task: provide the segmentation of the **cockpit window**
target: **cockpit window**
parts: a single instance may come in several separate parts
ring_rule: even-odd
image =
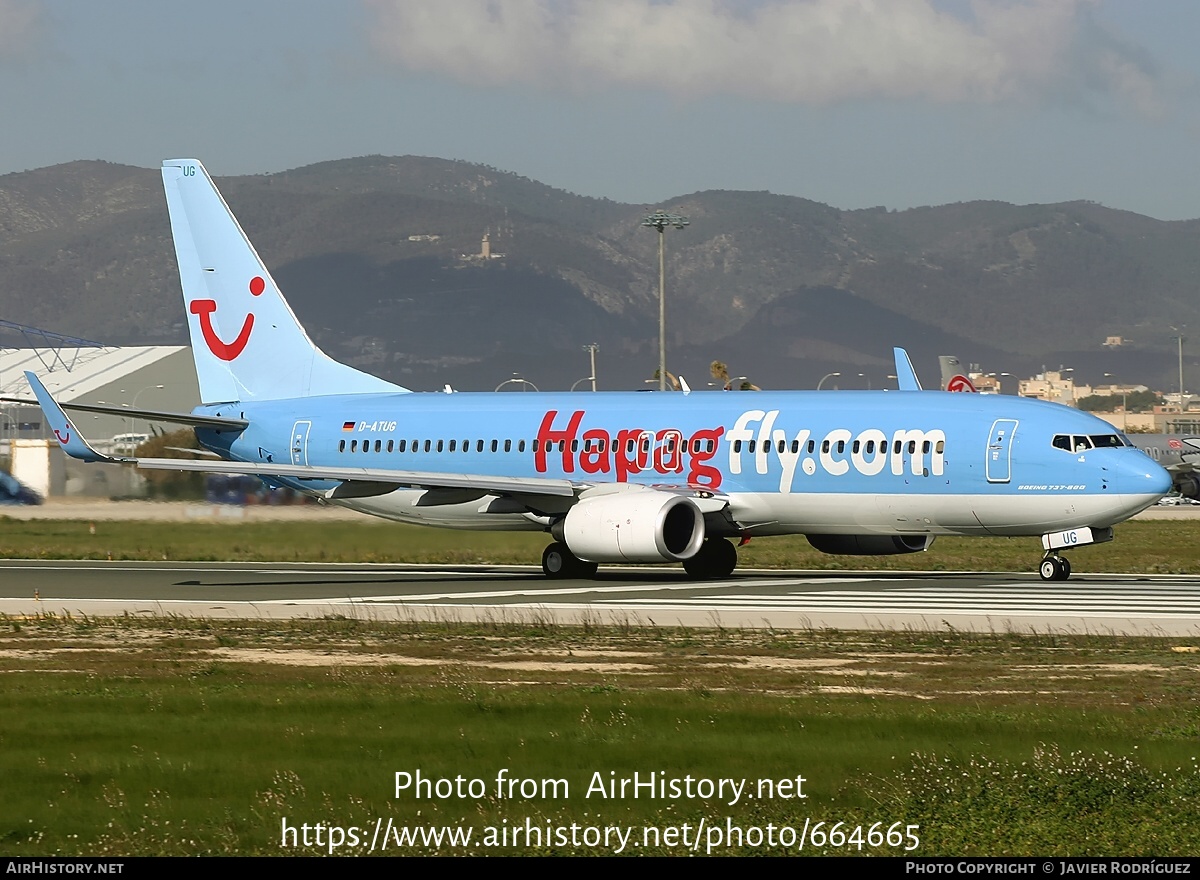
[[[1052,440],[1052,446],[1070,452],[1080,452],[1096,448],[1114,448],[1133,445],[1123,435],[1115,434],[1083,435],[1055,435]]]

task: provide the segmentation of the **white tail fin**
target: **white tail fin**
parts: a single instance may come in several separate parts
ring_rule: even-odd
[[[165,160],[162,173],[202,402],[207,403],[289,398],[344,393],[393,392],[407,390],[328,358],[309,338],[201,163],[193,159]]]
[[[941,386],[943,391],[960,392],[976,392],[977,390],[961,366],[959,359],[954,356],[939,356],[939,361],[941,373]]]

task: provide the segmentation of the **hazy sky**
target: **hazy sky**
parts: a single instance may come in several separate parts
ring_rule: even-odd
[[[91,157],[152,167],[167,157],[196,156],[216,175],[277,171],[317,161],[376,153],[430,155],[485,163],[582,194],[647,205],[703,189],[752,189],[804,196],[839,207],[908,207],[980,198],[1026,203],[1086,199],[1164,219],[1200,218],[1200,4],[1192,0],[461,0],[103,0],[0,0],[0,174]]]

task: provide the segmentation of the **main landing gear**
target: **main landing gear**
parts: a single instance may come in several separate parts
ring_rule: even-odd
[[[733,573],[737,563],[737,552],[732,543],[721,538],[710,538],[705,540],[695,555],[683,561],[683,567],[690,577],[697,580],[726,578]]]
[[[545,549],[542,560],[543,573],[550,579],[583,578],[594,576],[598,568],[598,564],[594,562],[586,562],[575,556],[564,542],[554,542]]]
[[[1071,576],[1071,565],[1067,558],[1051,553],[1046,556],[1041,563],[1039,570],[1041,578],[1046,581],[1065,581]]]
[[[705,541],[695,555],[683,561],[683,567],[690,577],[697,580],[726,578],[733,572],[737,563],[737,552],[732,543],[724,539],[712,538]],[[565,542],[557,541],[547,546],[542,557],[543,572],[549,579],[592,578],[598,570],[598,563],[581,560],[569,548]]]

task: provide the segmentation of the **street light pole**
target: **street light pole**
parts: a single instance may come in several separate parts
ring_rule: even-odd
[[[1178,335],[1171,338],[1177,341],[1178,351],[1178,383],[1181,407],[1182,407],[1184,390],[1183,377],[1182,344],[1185,339],[1182,333],[1187,325],[1181,325],[1178,327],[1171,327]]]
[[[1183,379],[1182,346],[1184,340],[1184,337],[1181,335],[1177,337],[1178,341],[1178,362],[1179,378],[1180,400],[1180,405],[1182,409],[1183,403],[1184,386]]]
[[[680,229],[689,224],[689,220],[684,216],[656,209],[654,213],[643,218],[641,225],[656,229],[659,235],[659,351],[659,391],[666,391],[665,332],[665,228],[669,226]]]
[[[589,376],[591,380],[592,390],[593,392],[597,391],[596,380],[595,355],[599,348],[598,343],[593,342],[582,347],[590,352],[590,372]]]
[[[1127,428],[1127,404],[1128,386],[1122,385],[1122,432],[1124,433]],[[1114,374],[1109,373],[1105,373],[1104,376],[1114,379],[1116,378]]]
[[[498,393],[502,387],[512,384],[516,384],[521,386],[521,391],[525,392],[531,387],[535,392],[539,391],[538,387],[532,382],[523,378],[518,374],[514,372],[513,377],[502,382],[493,390]]]
[[[166,387],[162,384],[157,384],[159,385],[147,386],[139,390],[134,396],[132,406],[133,409],[137,409],[138,400],[142,393],[151,390],[162,390]],[[147,434],[151,434],[150,424],[147,419]]]
[[[824,382],[829,378],[841,376],[841,372],[834,372],[825,375],[819,382],[816,390],[820,391]]]

